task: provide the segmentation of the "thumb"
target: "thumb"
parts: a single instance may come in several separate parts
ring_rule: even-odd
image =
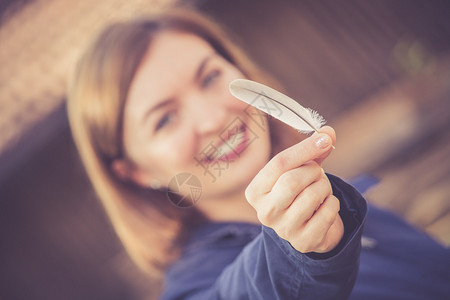
[[[313,134],[310,138],[314,139],[314,142],[317,147],[329,148],[329,150],[325,152],[318,157],[314,159],[314,160],[317,164],[322,165],[323,161],[328,157],[332,150],[331,146],[329,145],[334,145],[336,141],[336,136],[335,132],[333,128],[329,126],[325,126],[321,128],[320,128],[318,133]]]

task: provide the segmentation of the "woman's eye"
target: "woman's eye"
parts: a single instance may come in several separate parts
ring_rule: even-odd
[[[155,131],[157,131],[161,129],[167,125],[173,118],[173,113],[166,113],[158,122],[155,128]]]
[[[219,70],[215,70],[210,72],[209,72],[203,80],[202,83],[202,87],[207,87],[213,83],[216,78],[220,76],[221,72]]]

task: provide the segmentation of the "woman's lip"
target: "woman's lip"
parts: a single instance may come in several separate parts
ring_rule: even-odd
[[[240,129],[237,134],[241,134],[242,131],[242,141],[239,141],[236,146],[232,149],[233,150],[225,155],[219,157],[218,160],[223,161],[232,161],[238,158],[248,145],[248,132],[245,125],[243,125]]]
[[[227,154],[221,155],[220,150],[207,157],[204,162],[209,164],[213,163],[217,161],[228,162],[232,161],[238,158],[248,145],[248,132],[247,128],[245,124],[243,124],[236,133],[232,135],[229,139],[220,144],[216,149],[223,149],[225,146]],[[234,145],[230,145],[233,139],[239,138],[237,137],[241,137],[239,141]]]

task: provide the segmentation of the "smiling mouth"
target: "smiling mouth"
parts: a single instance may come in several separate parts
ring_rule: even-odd
[[[208,164],[211,164],[215,162],[229,162],[233,161],[238,158],[241,154],[247,147],[249,143],[248,131],[246,126],[247,125],[243,124],[232,132],[227,133],[226,139],[222,138],[223,142],[216,147],[212,147],[212,151],[206,155],[206,157],[203,161]]]

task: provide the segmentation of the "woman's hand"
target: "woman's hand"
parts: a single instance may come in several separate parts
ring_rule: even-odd
[[[331,153],[331,146],[335,141],[335,131],[330,127],[326,126],[321,129],[319,134],[315,134],[299,143],[281,152],[271,159],[255,177],[247,188],[245,193],[247,200],[255,209],[261,223],[275,230],[278,235],[289,242],[297,250],[303,253],[312,252],[324,253],[332,250],[341,240],[344,230],[342,221],[338,213],[340,208],[339,200],[332,195],[332,189],[329,181],[321,167],[321,162]]]

